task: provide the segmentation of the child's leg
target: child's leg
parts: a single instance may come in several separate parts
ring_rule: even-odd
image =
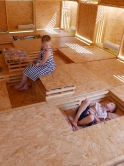
[[[79,125],[89,125],[87,124],[92,125],[94,121],[94,116],[93,115],[89,115],[76,123]]]
[[[90,102],[90,101],[86,99],[87,100],[84,100],[81,104],[77,113],[72,123],[72,125],[76,127],[77,125],[78,120],[83,111],[85,111],[88,106],[89,106]]]
[[[28,79],[28,78],[24,73],[22,79],[22,80],[20,84],[16,86],[15,85],[15,89],[20,89],[27,83]]]

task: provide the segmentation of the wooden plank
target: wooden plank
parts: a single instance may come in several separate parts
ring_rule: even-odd
[[[0,111],[4,111],[5,110],[13,108],[11,106],[11,105],[8,92],[7,90],[6,83],[5,81],[0,81]]]
[[[38,29],[42,28],[47,29],[60,28],[60,11],[61,3],[60,1],[56,2],[58,1],[44,1],[46,2],[42,1],[36,1],[36,29]]]
[[[75,45],[73,44],[68,45],[71,47],[69,48],[59,48],[58,50],[59,54],[63,55],[66,58],[71,62],[77,63],[84,62],[93,61],[105,59],[111,59],[115,58],[115,57],[108,53],[96,47],[82,46],[80,46],[76,44]]]

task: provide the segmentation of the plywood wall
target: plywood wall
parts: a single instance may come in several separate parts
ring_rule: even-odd
[[[106,14],[106,21],[105,32],[104,41],[107,40],[108,40],[116,44],[117,44],[121,45],[120,44],[122,37],[124,25],[124,9],[118,8],[108,7]]]
[[[77,34],[86,38],[89,40],[93,41],[93,38],[95,26],[97,13],[97,5],[87,4],[80,3],[79,12],[78,21]]]
[[[124,17],[122,17],[124,14],[124,9],[120,8],[113,7],[99,6],[98,9],[97,15],[96,28],[95,39],[95,43],[102,43],[107,40],[113,43],[120,45],[121,40],[122,38],[124,23]]]
[[[60,27],[60,23],[61,7],[61,2],[59,1],[60,2],[54,1],[50,2],[48,1],[42,2],[44,1],[36,1],[36,27],[37,29],[40,28],[38,29],[43,28],[56,28]]]
[[[78,3],[77,2],[72,2],[71,5],[71,14],[70,27],[73,26],[77,27],[76,26],[77,17],[77,13]]]
[[[5,1],[0,1],[0,30],[7,30],[7,28],[8,30],[7,25],[6,12]]]
[[[22,25],[31,24],[33,23],[33,2],[31,1],[7,1],[7,12],[8,22],[8,26],[9,30],[13,29],[17,29],[18,25]]]
[[[112,6],[110,5],[119,6],[124,6],[124,0],[101,0],[101,2],[99,3],[108,5]]]

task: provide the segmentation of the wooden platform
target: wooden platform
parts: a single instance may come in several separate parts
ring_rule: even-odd
[[[71,48],[60,48],[59,47],[58,52],[68,60],[71,62],[77,63],[84,62],[93,61],[105,59],[111,59],[115,58],[114,56],[94,46],[93,47],[89,46],[83,46],[76,44],[75,45],[70,43],[70,44],[67,45]]]
[[[98,91],[103,91],[107,90],[110,86],[100,78],[85,67],[81,64],[76,64],[72,63],[70,64],[66,64],[62,65],[62,69],[67,72],[69,76],[73,78],[73,80],[75,80],[76,84],[75,82],[76,89],[74,94],[72,95],[75,96],[83,95],[85,96],[93,92],[96,93],[100,92]]]
[[[0,115],[1,122],[0,133],[1,148],[0,153],[1,158],[0,162],[1,166],[10,165],[19,165],[17,166],[26,165],[31,165],[35,166],[40,165],[50,166],[52,162],[53,166],[66,166],[78,165],[89,166],[98,166],[112,160],[113,165],[116,158],[119,161],[119,157],[123,156],[124,148],[122,145],[124,144],[124,117],[117,118],[110,121],[93,126],[74,132],[72,131],[70,126],[65,121],[61,113],[57,108],[47,104],[41,104],[43,105],[38,105],[25,108],[16,109],[12,111],[8,112],[2,112]],[[124,160],[120,160],[122,162]]]
[[[0,111],[2,111],[7,110],[12,108],[11,105],[8,93],[6,85],[6,82],[4,81],[0,81]]]
[[[106,82],[111,86],[116,86],[123,85],[124,83],[123,74],[124,76],[124,63],[121,61],[117,59],[107,59],[109,60],[105,60],[93,62],[81,63],[85,66],[91,71],[104,81]]]
[[[81,46],[85,46],[86,44],[77,39],[73,37],[52,37],[51,40],[51,46],[54,51],[61,47],[70,47],[67,45],[72,44],[76,45],[77,44]],[[34,52],[36,52],[34,53],[39,52],[41,44],[41,39],[37,39],[33,40],[25,40],[17,41],[13,41],[13,45],[19,49],[20,49],[20,48],[24,50],[28,53]]]
[[[45,90],[43,90],[46,97],[46,100],[51,98],[53,99],[57,97],[62,97],[68,95],[66,96],[70,95],[69,96],[73,94],[76,87],[75,88],[75,83],[74,79],[70,76],[63,70],[61,66],[58,66],[51,74],[42,76],[39,77],[43,85],[44,89]]]

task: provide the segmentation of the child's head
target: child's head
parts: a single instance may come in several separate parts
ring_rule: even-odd
[[[48,49],[50,45],[51,37],[49,35],[46,35],[42,36],[42,40],[41,38],[42,44],[44,49],[47,50]]]
[[[105,106],[107,109],[107,111],[112,112],[114,112],[116,108],[116,106],[113,102],[109,102],[105,104]]]

